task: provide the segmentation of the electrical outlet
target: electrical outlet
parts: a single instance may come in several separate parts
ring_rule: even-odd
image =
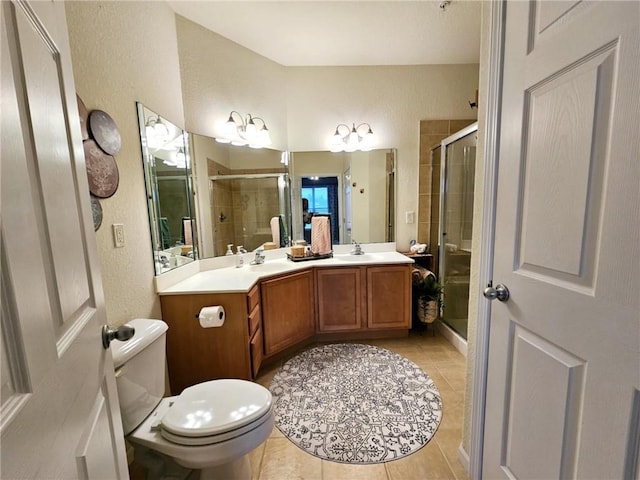
[[[125,239],[124,224],[112,224],[113,231],[113,235],[114,245],[117,249],[125,246]]]
[[[406,211],[405,214],[405,223],[408,224],[413,224],[415,221],[415,212],[413,211]]]

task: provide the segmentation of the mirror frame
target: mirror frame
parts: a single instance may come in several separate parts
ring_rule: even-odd
[[[152,254],[152,261],[154,265],[154,272],[156,276],[167,272],[198,259],[198,245],[197,216],[194,203],[193,172],[190,151],[189,134],[139,102],[136,102],[141,145],[142,163],[144,175]],[[183,178],[185,183],[185,189],[186,215],[182,215],[183,219],[187,216],[190,220],[192,243],[190,253],[184,252],[181,245],[177,245],[166,248],[162,245],[161,224],[160,193],[157,180],[156,157],[153,153],[165,146],[178,141],[183,149],[186,163],[184,168],[176,166],[177,178]],[[146,130],[147,118],[151,115],[161,119],[174,133],[169,135],[170,139],[152,150]],[[180,253],[176,250],[180,246]],[[166,261],[168,266],[162,263]]]

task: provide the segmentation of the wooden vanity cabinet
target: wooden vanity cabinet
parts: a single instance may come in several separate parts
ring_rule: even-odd
[[[381,266],[343,268],[320,268],[316,269],[317,317],[318,333],[332,332],[400,329],[409,329],[411,325],[411,269],[409,265],[379,265]]]
[[[363,310],[365,289],[363,283],[361,271],[364,267],[353,267],[349,268],[317,268],[315,275],[316,280],[317,310],[318,317],[317,322],[318,332],[333,332],[359,330],[363,327]]]
[[[167,332],[167,361],[171,393],[177,395],[185,388],[206,381],[221,378],[253,379],[262,359],[261,318],[259,289],[256,285],[249,293],[190,294],[180,295],[164,295],[160,296],[163,320],[170,326]],[[202,307],[220,305],[225,307],[226,317],[224,326],[211,328],[202,328],[196,316]]]
[[[261,281],[261,291],[263,326],[264,344],[264,356],[269,357],[314,335],[315,331],[314,322],[314,285],[312,268],[304,271],[267,280]]]

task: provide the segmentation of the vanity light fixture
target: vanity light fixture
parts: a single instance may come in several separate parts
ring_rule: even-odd
[[[184,169],[189,167],[189,163],[185,153],[185,150],[183,146],[178,146],[177,150],[176,150],[175,154],[171,154],[171,158],[163,160],[163,163],[168,166],[175,167],[180,169]]]
[[[220,143],[230,143],[234,145],[242,146],[247,145],[252,148],[261,148],[266,147],[272,144],[271,138],[265,122],[262,118],[253,116],[248,113],[244,119],[238,111],[231,111],[224,128],[226,136],[215,139]]]
[[[368,123],[362,123],[356,127],[355,122],[351,128],[344,124],[338,124],[334,134],[331,139],[330,152],[353,152],[358,150],[363,151],[367,151],[371,150],[373,143],[373,133],[371,127]]]
[[[166,142],[169,136],[169,130],[166,124],[162,120],[159,115],[156,117],[149,117],[145,125],[145,131],[148,143],[150,147],[157,147],[161,145]]]

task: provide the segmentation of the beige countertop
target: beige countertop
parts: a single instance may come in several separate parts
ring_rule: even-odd
[[[314,267],[342,267],[385,264],[408,264],[413,263],[412,259],[396,251],[380,251],[376,248],[367,249],[367,245],[363,245],[364,255],[352,255],[345,251],[334,251],[334,258],[296,262],[289,260],[285,257],[286,253],[282,249],[268,253],[266,261],[259,265],[249,265],[249,261],[253,259],[253,254],[246,254],[244,266],[237,269],[234,265],[208,269],[207,261],[193,262],[202,264],[197,268],[193,266],[187,270],[184,266],[176,270],[184,270],[175,274],[170,278],[163,278],[166,274],[156,278],[156,290],[159,295],[172,295],[214,293],[247,293],[258,280],[271,276],[299,271]],[[226,264],[230,263],[232,259],[226,259]],[[217,263],[223,262],[219,259]]]

